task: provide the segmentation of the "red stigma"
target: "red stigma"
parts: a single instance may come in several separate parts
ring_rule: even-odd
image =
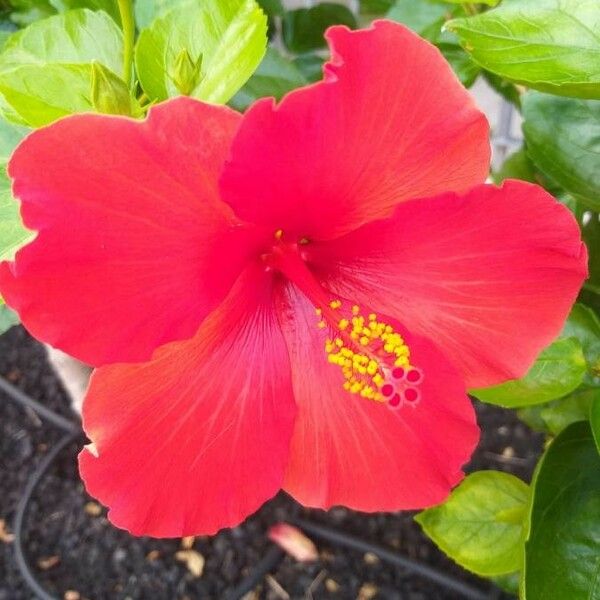
[[[389,405],[392,407],[397,407],[399,406],[401,402],[401,398],[399,394],[396,393],[389,401]]]
[[[412,383],[417,383],[422,379],[422,375],[420,371],[416,369],[410,369],[407,374],[406,377],[407,381],[411,382]]]
[[[404,378],[405,372],[403,368],[399,367],[393,369],[392,374],[392,375],[395,379],[399,380]]]
[[[407,402],[414,402],[418,399],[419,395],[419,393],[416,389],[412,388],[407,388],[404,392],[404,396]]]
[[[394,387],[390,384],[385,384],[381,389],[381,393],[385,396],[387,397],[391,397],[393,395],[394,391]]]

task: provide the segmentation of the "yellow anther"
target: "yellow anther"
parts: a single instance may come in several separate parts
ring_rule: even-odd
[[[275,239],[280,240],[282,239],[283,235],[283,231],[282,229],[278,229],[275,233],[274,235]]]
[[[321,308],[317,308],[316,307],[315,312],[318,316],[321,316],[322,314],[322,310]]]
[[[345,315],[337,322],[338,336],[326,338],[324,346],[328,362],[340,368],[343,388],[351,394],[358,395],[362,398],[385,403],[387,399],[380,391],[387,381],[394,366],[410,368],[410,352],[402,337],[387,323],[379,321],[375,313],[371,313],[366,316],[362,315],[358,306],[354,305],[351,309],[351,315]],[[336,310],[342,308],[342,301],[333,299],[329,304],[329,309]],[[317,308],[317,313],[320,317],[318,328],[327,327],[321,310]]]

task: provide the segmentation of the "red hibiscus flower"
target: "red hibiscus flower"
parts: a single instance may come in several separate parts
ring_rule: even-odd
[[[500,188],[483,184],[489,169],[488,124],[436,49],[401,26],[383,21],[362,32],[336,27],[327,32],[333,55],[322,82],[290,93],[282,102],[259,101],[244,114],[181,97],[153,108],[145,121],[94,115],[72,116],[30,135],[15,152],[9,168],[25,222],[38,236],[0,269],[0,291],[35,336],[96,366],[84,407],[84,427],[93,444],[81,453],[80,468],[89,492],[110,507],[110,520],[138,535],[173,536],[210,533],[239,522],[282,488],[306,506],[326,508],[336,503],[365,511],[415,509],[441,502],[457,482],[479,436],[473,409],[464,390],[523,376],[540,350],[557,335],[586,273],[586,253],[572,215],[540,187],[513,181]]]

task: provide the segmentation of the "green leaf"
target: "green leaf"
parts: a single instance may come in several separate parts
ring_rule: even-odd
[[[594,399],[591,404],[590,409],[589,418],[592,431],[594,438],[595,443],[598,451],[600,454],[600,392]]]
[[[518,418],[526,424],[532,431],[548,433],[548,428],[541,416],[541,412],[544,407],[552,405],[554,403],[552,402],[544,404],[521,408],[516,411]],[[560,402],[563,400],[558,400],[554,402]]]
[[[525,149],[522,148],[509,156],[504,162],[502,166],[493,176],[494,182],[499,186],[505,179],[517,179],[533,183],[538,183],[536,176],[535,168]]]
[[[589,256],[588,261],[589,276],[584,285],[584,290],[600,295],[600,216],[596,213],[591,213],[587,219],[581,224],[582,234],[583,239],[587,247]]]
[[[511,381],[492,387],[474,390],[470,392],[482,401],[510,408],[521,407],[546,402],[563,396],[574,390],[582,383],[586,370],[586,362],[580,342],[574,337],[560,338],[543,351],[529,371],[523,378]]]
[[[311,53],[307,54],[304,54],[297,56],[292,60],[294,64],[302,74],[306,78],[307,82],[315,82],[321,80],[323,76],[323,69],[324,59],[317,54]]]
[[[521,573],[518,571],[512,573],[496,576],[490,578],[493,583],[498,587],[504,591],[515,596],[518,595],[519,589],[519,585]]]
[[[562,334],[563,337],[577,337],[582,347],[586,362],[588,371],[588,376],[585,381],[592,385],[600,385],[600,321],[592,309],[580,303],[576,303],[573,307],[564,327]]]
[[[22,223],[17,202],[12,198],[10,181],[6,173],[5,166],[14,148],[27,133],[28,129],[17,126],[0,119],[0,261],[12,259],[15,253],[21,246],[32,238],[34,234],[25,229]],[[0,297],[0,305],[4,304]],[[8,319],[7,313],[3,316]]]
[[[572,423],[587,419],[593,402],[600,397],[600,389],[582,387],[566,397],[544,404],[523,408],[518,411],[518,416],[533,429],[549,433],[555,436]]]
[[[0,118],[0,168],[3,169],[14,149],[21,140],[29,131],[29,129],[9,122]]]
[[[148,27],[155,18],[162,15],[173,7],[186,2],[186,0],[135,0],[134,8],[134,12],[137,25],[141,29]]]
[[[600,460],[588,422],[579,422],[569,426],[553,441],[538,465],[532,486],[533,492],[529,529],[525,548],[524,597],[528,600],[598,600],[600,596],[600,505]]]
[[[82,64],[98,61],[116,73],[122,69],[123,55],[122,33],[113,21],[104,13],[80,9],[51,17],[35,23],[12,36],[0,55],[0,70],[4,70],[25,65],[37,65],[44,67],[49,64],[61,64],[65,65]]]
[[[556,94],[586,98],[600,98],[600,4],[595,0],[506,0],[498,8],[467,18],[457,19],[448,23],[446,28],[457,33],[463,46],[469,51],[476,62],[486,69],[501,76],[536,89]]]
[[[151,25],[140,33],[135,53],[136,68],[143,89],[151,100],[161,100],[181,94],[174,80],[177,76],[177,62],[183,50],[187,53],[194,64],[201,60],[201,71],[196,85],[189,95],[205,101],[215,103],[226,103],[250,77],[264,56],[266,45],[266,17],[254,0],[206,0],[202,3],[190,2],[179,4],[154,20]]]
[[[357,28],[357,22],[352,12],[343,5],[325,2],[310,8],[303,8],[285,12],[282,21],[282,31],[284,43],[289,50],[296,53],[308,52],[326,46],[324,35],[327,28],[333,25],[340,24],[345,25],[352,29]]]
[[[437,46],[451,66],[462,84],[467,88],[472,86],[481,72],[480,68],[461,47],[457,44],[442,42],[438,42]]]
[[[472,0],[443,0],[444,2],[458,4],[473,4],[475,3],[479,4],[483,4],[488,6],[493,7],[499,4],[501,0],[478,0],[475,2]]]
[[[5,260],[11,260],[18,249],[33,238],[35,234],[25,229],[22,223],[19,212],[19,207],[16,201],[12,198],[9,180],[5,173],[4,167],[0,172],[0,261]]]
[[[277,25],[276,18],[282,16],[284,13],[284,9],[281,0],[257,0],[257,2],[268,18],[268,36],[270,40],[277,32]]]
[[[600,102],[596,101],[562,98],[533,92],[529,92],[523,99],[524,133],[530,157],[541,171],[555,180],[561,187],[581,200],[594,210],[600,210],[600,171],[598,167],[598,156],[600,152]]]
[[[395,4],[395,0],[359,0],[360,12],[361,14],[372,15],[382,15],[389,11],[391,7]]]
[[[423,527],[426,534],[452,559],[465,568],[480,575],[493,576],[511,573],[521,567],[523,551],[523,521],[529,494],[528,486],[514,475],[493,471],[479,471],[467,476],[458,487],[454,489],[445,503],[419,513],[414,519]]]
[[[0,92],[8,103],[17,113],[24,123],[32,127],[40,127],[62,117],[75,113],[93,111],[94,107],[91,97],[92,83],[92,65],[62,65],[52,64],[44,67],[34,66],[22,66],[0,75]],[[13,118],[9,112],[6,117]]]
[[[120,25],[120,15],[117,0],[50,0],[50,3],[56,8],[58,12],[63,12],[74,9],[87,8],[91,10],[103,10],[108,14]]]
[[[230,102],[231,106],[240,111],[244,110],[253,102],[262,97],[273,97],[278,100],[288,92],[298,87],[306,85],[307,81],[300,71],[292,61],[284,57],[274,48],[268,48],[263,60],[254,74],[246,84]]]
[[[25,26],[36,21],[50,16],[56,13],[55,9],[48,0],[11,0],[10,3],[11,8],[10,19],[15,23],[21,26]]]
[[[19,320],[18,315],[7,306],[1,302],[0,298],[0,335],[4,333],[13,326],[18,324]]]
[[[275,16],[282,16],[284,12],[284,8],[281,0],[257,0],[258,4],[267,15],[271,18]]]
[[[579,220],[582,209],[578,201],[566,192],[554,181],[539,171],[527,153],[527,148],[524,143],[520,149],[513,153],[505,160],[500,169],[492,174],[495,183],[499,185],[506,179],[519,179],[540,185],[556,198],[560,202],[566,206],[576,217]]]
[[[0,55],[0,93],[2,97],[2,110],[7,118],[36,128],[68,114],[95,110],[91,98],[94,60],[116,73],[122,68],[122,34],[115,22],[105,12],[94,12],[84,9],[71,11],[37,22],[11,37]]]
[[[6,43],[10,37],[14,32],[9,30],[0,30],[0,51],[3,49]]]
[[[403,24],[411,29],[424,38],[434,42],[440,37],[442,31],[442,27],[447,19],[451,17],[452,8],[440,3],[429,0],[398,0],[386,15],[386,18]]]
[[[516,151],[507,158],[500,169],[496,172],[492,173],[493,180],[498,185],[507,179],[518,179],[540,185],[573,212],[576,217],[579,221],[582,209],[578,201],[568,194],[559,186],[553,181],[538,170],[529,156],[525,145],[523,145],[520,150]]]

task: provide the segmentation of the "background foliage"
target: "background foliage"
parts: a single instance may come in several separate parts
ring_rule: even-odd
[[[540,183],[569,208],[579,222],[590,253],[590,275],[560,337],[543,352],[525,378],[471,393],[482,401],[514,409],[528,425],[547,434],[548,446],[529,485],[513,476],[492,470],[470,474],[443,505],[426,510],[416,517],[425,532],[458,564],[530,600],[600,600],[600,320],[600,2],[596,0],[486,0],[476,3],[459,0],[360,0],[360,15],[337,3],[323,2],[294,10],[285,10],[280,0],[140,0],[133,6],[125,0],[0,0],[0,259],[7,259],[33,235],[22,226],[4,167],[13,148],[28,131],[71,113],[91,111],[141,118],[153,103],[183,93],[212,103],[228,103],[241,111],[260,96],[282,97],[288,91],[319,79],[324,58],[326,27],[339,23],[355,28],[381,16],[403,23],[437,46],[467,88],[482,78],[522,113],[524,144],[492,175],[497,183],[509,177]],[[16,316],[0,302],[0,332],[17,322]]]

